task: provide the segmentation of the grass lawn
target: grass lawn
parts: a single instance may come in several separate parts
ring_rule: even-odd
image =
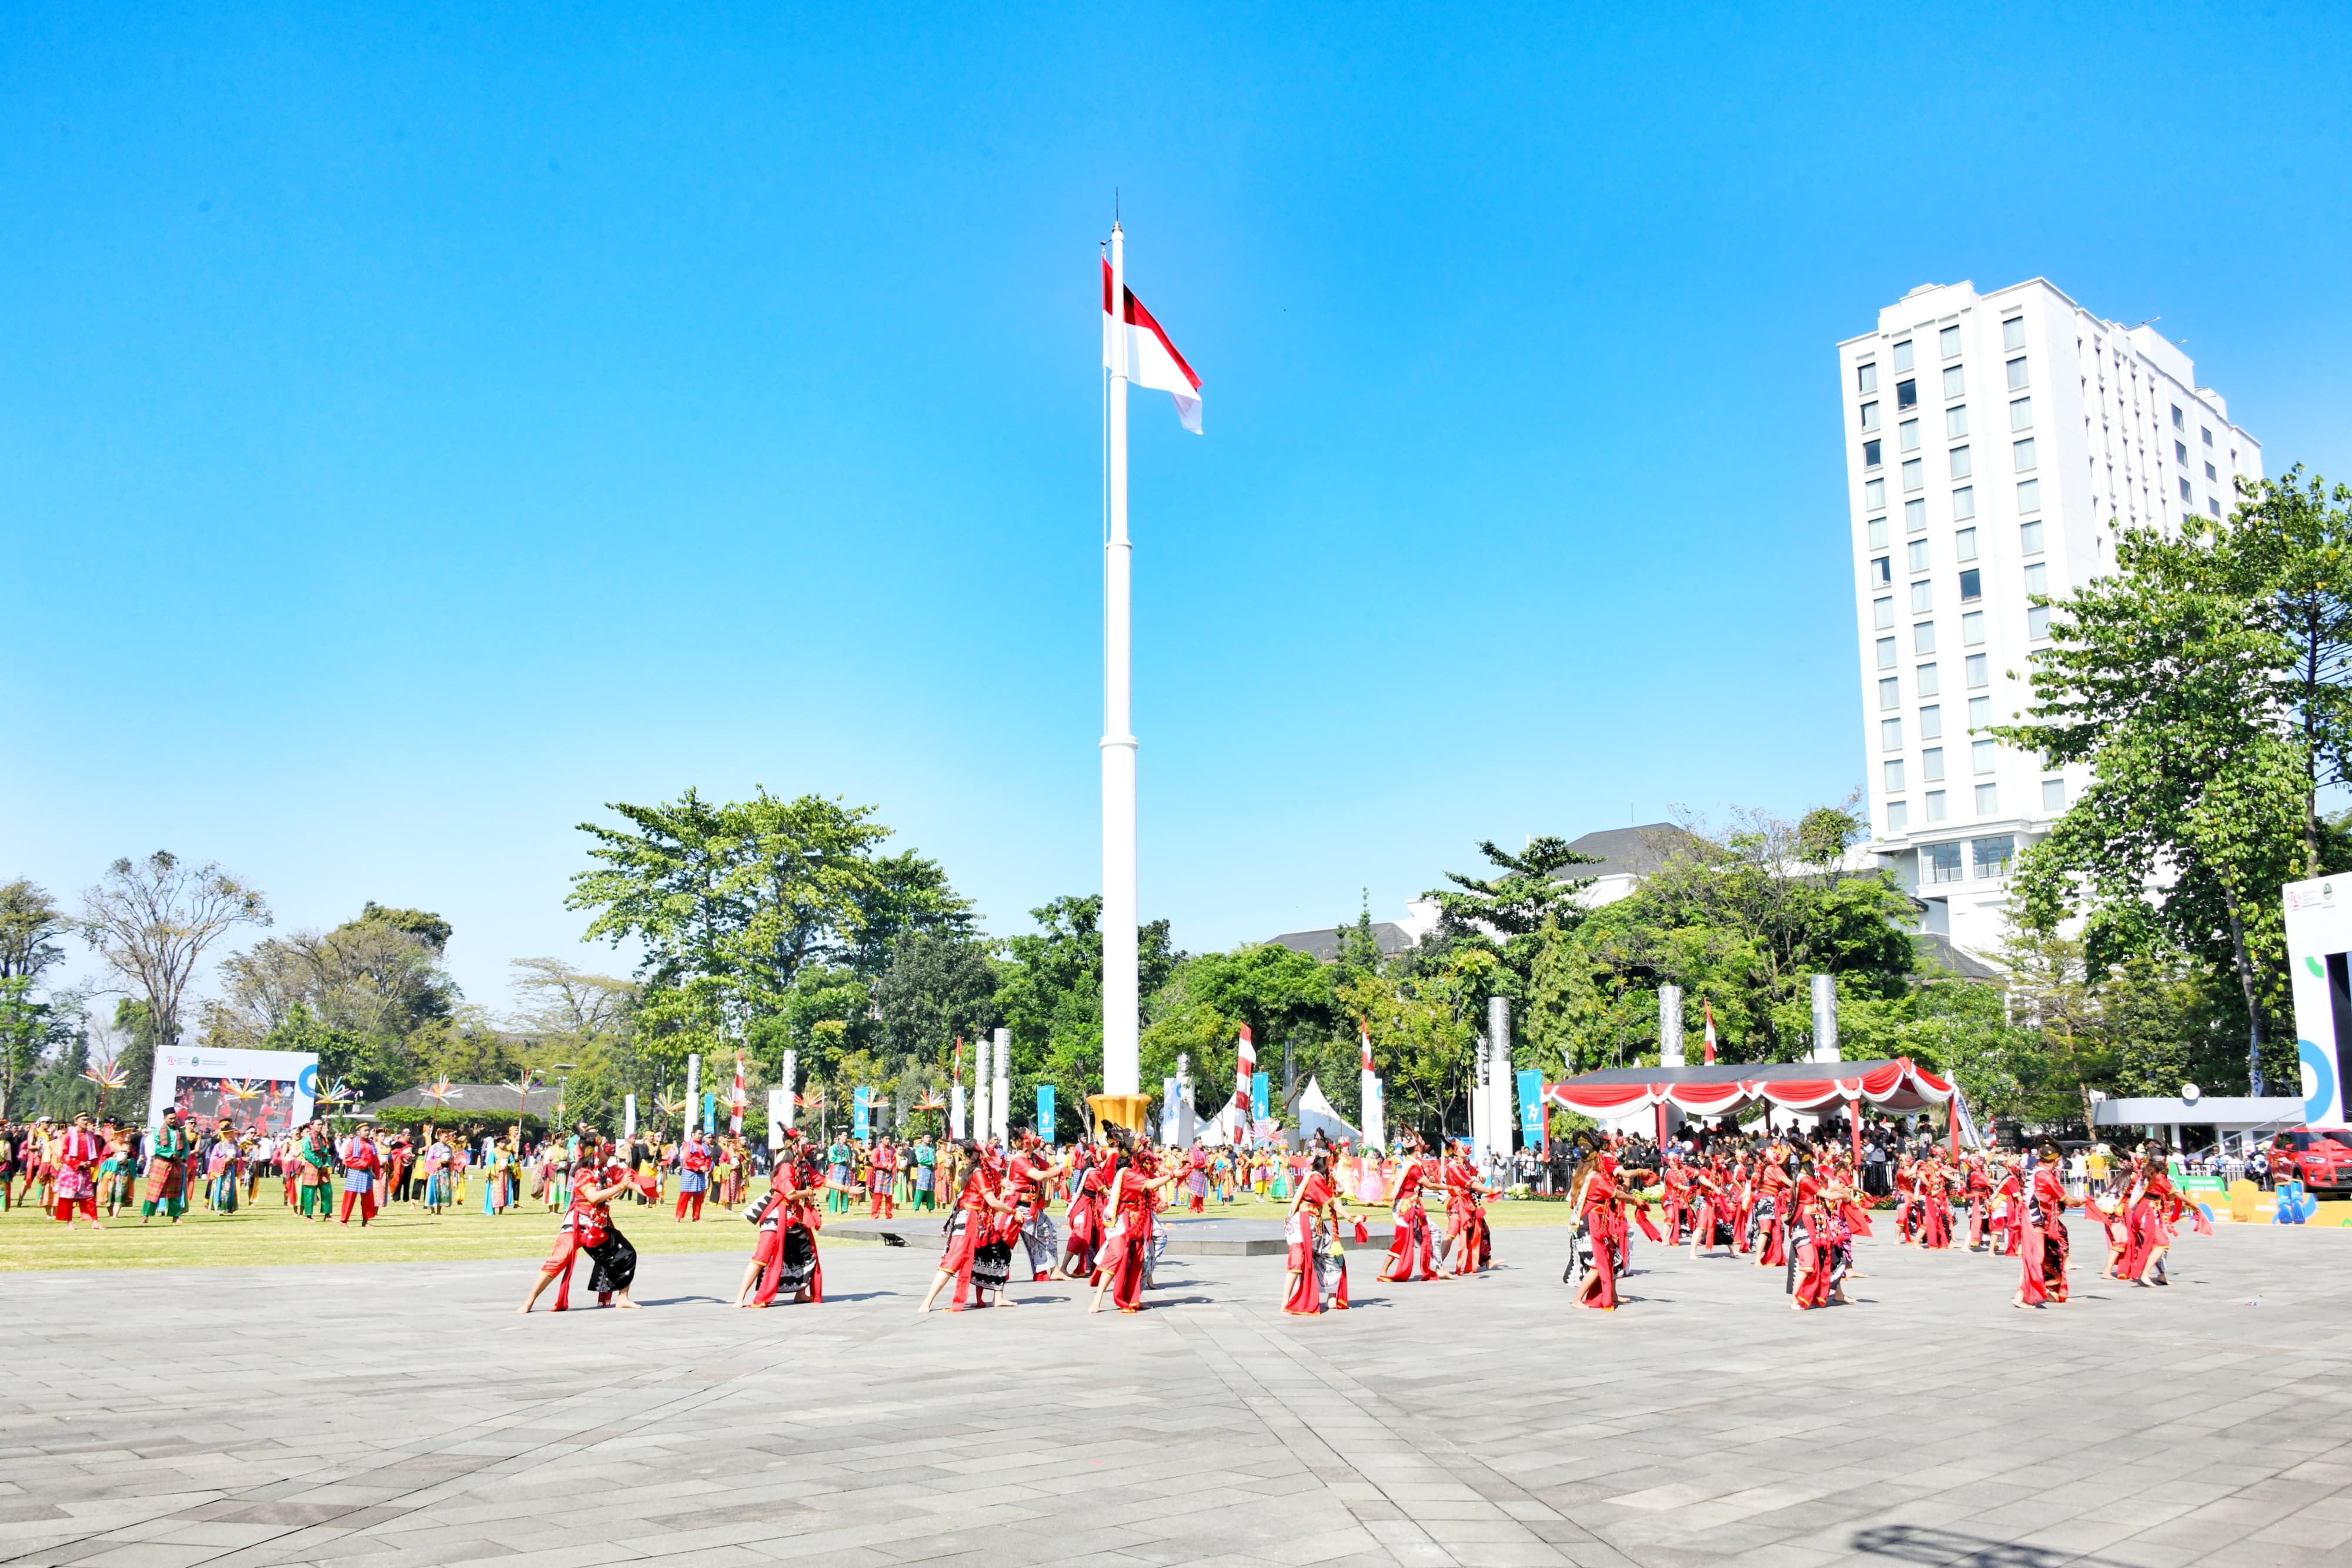
[[[368,1226],[309,1223],[278,1201],[276,1182],[265,1181],[256,1205],[225,1216],[194,1206],[177,1227],[159,1218],[142,1228],[135,1207],[94,1235],[79,1220],[70,1234],[48,1215],[25,1207],[0,1213],[0,1270],[77,1268],[133,1268],[433,1260],[543,1257],[554,1241],[558,1218],[535,1202],[495,1218],[481,1214],[477,1187],[472,1208],[435,1216],[397,1204]],[[709,1204],[699,1223],[678,1224],[668,1210],[624,1203],[614,1206],[617,1223],[641,1252],[740,1251],[748,1256],[753,1242],[752,1229],[736,1215]]]

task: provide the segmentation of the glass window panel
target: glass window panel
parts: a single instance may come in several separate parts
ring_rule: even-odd
[[[1959,587],[1960,598],[1963,602],[1971,601],[1981,598],[1981,574],[1978,569],[1968,569],[1960,573]]]
[[[2056,812],[2063,810],[2066,804],[2065,783],[2063,778],[2045,779],[2042,784],[2042,807],[2046,811]]]
[[[1903,733],[1902,721],[1898,716],[1883,719],[1881,727],[1882,751],[1900,751],[1903,747]]]
[[[1939,333],[1939,355],[1945,359],[1956,358],[1961,351],[1961,334],[1958,327],[1955,325],[1943,328]]]
[[[1905,513],[1906,532],[1916,532],[1924,529],[1927,524],[1924,499],[1910,499],[1905,503]]]
[[[2028,627],[2030,638],[2036,640],[2046,639],[2050,634],[2052,610],[2047,606],[2031,606],[2028,611]]]
[[[1901,800],[1894,800],[1886,803],[1886,824],[1888,832],[1899,832],[1907,830],[1907,803]]]
[[[1875,392],[1877,384],[1875,361],[1863,363],[1856,368],[1856,391],[1866,393]]]
[[[1894,599],[1890,596],[1874,600],[1874,618],[1875,626],[1881,629],[1892,628],[1894,622]]]
[[[1878,468],[1882,463],[1882,452],[1883,441],[1876,439],[1865,441],[1863,444],[1863,459],[1865,469]]]
[[[1932,612],[1931,580],[1923,580],[1911,584],[1911,610],[1915,615]]]
[[[1914,624],[1914,655],[1934,653],[1936,649],[1935,623],[1931,621]]]
[[[2011,431],[2021,431],[2032,428],[2032,399],[2027,397],[2014,400],[2010,404],[2011,425]]]
[[[2041,509],[2039,479],[2027,479],[2017,482],[2017,503],[2020,512],[2033,512]]]
[[[1951,365],[1943,371],[1943,395],[1948,399],[1961,397],[1965,392],[1964,365]]]
[[[2037,465],[2037,451],[2035,439],[2028,437],[2013,442],[2013,469],[2021,473],[2033,470]]]
[[[1865,432],[1879,429],[1879,405],[1875,401],[1863,403],[1860,410],[1860,426]]]
[[[1990,696],[1977,696],[1969,699],[1969,722],[1972,730],[1989,727],[1991,721]]]
[[[2014,853],[2015,842],[2013,835],[2000,835],[1976,839],[1971,845],[1973,868],[1977,877],[1996,877],[2008,874]]]
[[[1867,524],[1868,542],[1871,549],[1885,549],[1888,542],[1887,520],[1883,517],[1870,518]]]
[[[2046,594],[2048,591],[2048,567],[2046,562],[2035,562],[2025,567],[2023,576],[2026,591],[2032,595]]]
[[[1916,419],[1902,421],[1898,425],[1898,448],[1906,452],[1918,450],[1920,444],[1919,421]]]
[[[1962,879],[1961,844],[1956,841],[1921,847],[1920,852],[1927,881],[1937,883],[1956,882]],[[1940,816],[1931,807],[1931,815]]]
[[[1898,758],[1886,759],[1883,765],[1885,789],[1889,792],[1901,791],[1905,787],[1905,760]]]
[[[1944,778],[1944,753],[1941,747],[1930,747],[1922,752],[1921,757],[1923,779],[1928,781],[1938,781]]]
[[[1872,510],[1881,510],[1886,506],[1885,480],[1883,476],[1865,480],[1865,508]]]
[[[2008,319],[2002,324],[2003,344],[2005,350],[2015,350],[2024,347],[2025,336],[2023,319],[2020,317]]]
[[[2029,384],[2028,360],[2021,356],[2008,361],[2006,365],[2007,385],[2010,390],[2024,389]]]
[[[1984,641],[1984,613],[1980,611],[1966,612],[1962,618],[1963,645],[1968,646],[1980,645]]]
[[[1898,412],[1916,407],[1918,402],[1917,384],[1915,379],[1905,379],[1896,384],[1896,400]]]
[[[1893,362],[1895,370],[1901,371],[1912,369],[1914,364],[1912,341],[1906,340],[1893,345]]]
[[[1969,477],[1972,473],[1972,462],[1971,450],[1967,444],[1950,448],[1948,455],[1949,478],[1958,479]]]
[[[1989,685],[1989,655],[1979,653],[1966,656],[1964,663],[1964,679],[1966,686],[1971,689],[1984,688]]]
[[[2022,553],[2030,555],[2040,553],[2043,550],[2043,522],[2038,520],[2023,523],[2021,528],[2021,546]]]
[[[1900,706],[1900,682],[1895,676],[1879,679],[1878,685],[1879,706],[1884,710]]]
[[[1996,771],[1996,755],[1998,742],[1989,739],[1971,742],[1972,771],[1979,776]]]
[[[1967,404],[1958,404],[1946,410],[1947,439],[1956,439],[1967,436],[1969,433]]]
[[[1941,734],[1940,705],[1927,705],[1919,709],[1919,732],[1922,739],[1939,738]]]
[[[1943,791],[1929,791],[1925,797],[1926,815],[1927,821],[1941,821],[1947,817],[1946,797]]]
[[[1909,571],[1916,574],[1928,570],[1928,540],[1922,538],[1910,541],[1907,547],[1906,557]]]
[[[1913,458],[1904,462],[1901,468],[1903,488],[1906,492],[1916,492],[1924,488],[1924,459]]]
[[[1923,698],[1937,695],[1939,691],[1938,667],[1934,662],[1917,665],[1915,673],[1917,695]]]
[[[1876,640],[1875,647],[1877,667],[1883,669],[1893,669],[1897,662],[1896,639],[1891,636]]]
[[[1997,786],[1993,784],[1981,784],[1975,787],[1975,806],[1977,814],[1980,816],[1998,815]]]
[[[1962,486],[1952,491],[1952,514],[1955,519],[1963,519],[1973,517],[1975,509],[1972,486]]]

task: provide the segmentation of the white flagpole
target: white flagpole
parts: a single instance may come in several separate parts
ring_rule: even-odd
[[[1104,1092],[1109,1095],[1139,1093],[1139,999],[1135,778],[1138,740],[1130,729],[1130,550],[1128,526],[1127,404],[1130,368],[1128,362],[1122,230],[1115,222],[1110,237],[1112,348],[1108,405],[1108,528],[1105,549],[1105,731],[1100,745],[1102,769]]]

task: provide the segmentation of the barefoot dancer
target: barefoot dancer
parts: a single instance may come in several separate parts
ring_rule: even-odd
[[[1327,1296],[1330,1310],[1346,1311],[1349,1306],[1345,1260],[1339,1235],[1340,1218],[1337,1197],[1329,1177],[1330,1155],[1318,1152],[1312,1158],[1310,1169],[1293,1200],[1287,1223],[1289,1282],[1283,1311],[1288,1315],[1315,1316],[1322,1312]]]
[[[984,1298],[992,1292],[975,1281],[975,1266],[980,1263],[982,1249],[992,1246],[997,1218],[1011,1212],[1013,1205],[1002,1195],[1003,1166],[1000,1155],[968,1139],[957,1145],[963,1158],[965,1176],[946,1227],[948,1241],[934,1281],[918,1312],[929,1313],[940,1292],[951,1281],[956,1286],[949,1312],[963,1312],[968,1296],[978,1294],[982,1307],[992,1304]]]
[[[567,1311],[572,1267],[580,1254],[587,1253],[594,1266],[590,1286],[612,1305],[624,1310],[640,1310],[628,1295],[635,1267],[635,1250],[612,1224],[609,1203],[631,1186],[625,1167],[604,1167],[593,1149],[584,1149],[572,1174],[570,1206],[565,1214],[555,1246],[518,1312],[527,1314],[548,1286],[562,1277],[553,1311]]]
[[[1111,1134],[1117,1155],[1107,1195],[1107,1209],[1111,1220],[1098,1260],[1096,1291],[1088,1310],[1090,1314],[1099,1312],[1104,1293],[1108,1291],[1119,1312],[1139,1312],[1141,1292],[1150,1267],[1157,1192],[1174,1184],[1181,1170],[1160,1173],[1151,1150],[1123,1128],[1114,1127]]]
[[[1425,1186],[1436,1184],[1440,1177],[1435,1166],[1423,1152],[1419,1134],[1408,1129],[1399,1136],[1402,1155],[1391,1200],[1393,1232],[1387,1260],[1378,1279],[1384,1282],[1438,1279],[1433,1242],[1422,1193]]]

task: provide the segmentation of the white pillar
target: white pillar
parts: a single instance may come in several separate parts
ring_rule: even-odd
[[[700,1056],[691,1052],[688,1057],[686,1095],[686,1123],[688,1130],[698,1129],[700,1124],[699,1080]],[[679,1135],[680,1146],[684,1145],[686,1132],[682,1130]]]
[[[1372,1148],[1385,1148],[1385,1118],[1381,1081],[1376,1072],[1361,1072],[1360,1095],[1361,1129],[1366,1145]]]
[[[1683,994],[1679,986],[1661,985],[1658,993],[1660,1045],[1662,1066],[1678,1067],[1685,1064],[1683,1025]]]
[[[782,1054],[780,1080],[780,1086],[782,1092],[782,1125],[787,1128],[796,1126],[797,1088],[797,1051],[788,1049]]]
[[[992,1097],[992,1131],[994,1136],[1009,1145],[1011,1138],[1009,1121],[1009,1073],[1010,1028],[999,1028],[994,1032],[994,1071]]]
[[[1471,1091],[1471,1157],[1474,1164],[1483,1169],[1489,1144],[1489,1115],[1491,1105],[1487,1079],[1491,1069],[1491,1054],[1486,1035],[1480,1034],[1475,1037],[1474,1062],[1474,1081]]]
[[[1110,240],[1112,279],[1108,449],[1108,530],[1105,547],[1105,730],[1100,744],[1102,770],[1104,1092],[1112,1094],[1139,1093],[1139,1005],[1136,804],[1137,737],[1132,734],[1130,702],[1130,607],[1131,547],[1129,539],[1127,413],[1129,369],[1126,350],[1123,233],[1115,223]]]
[[[1810,1060],[1818,1062],[1838,1062],[1841,1059],[1838,1035],[1837,999],[1834,977],[1827,973],[1811,976],[1811,994],[1813,1040]]]
[[[1491,1051],[1489,1128],[1492,1149],[1496,1156],[1507,1158],[1515,1147],[1515,1085],[1512,1070],[1510,1005],[1507,997],[1490,997],[1488,1034]]]

